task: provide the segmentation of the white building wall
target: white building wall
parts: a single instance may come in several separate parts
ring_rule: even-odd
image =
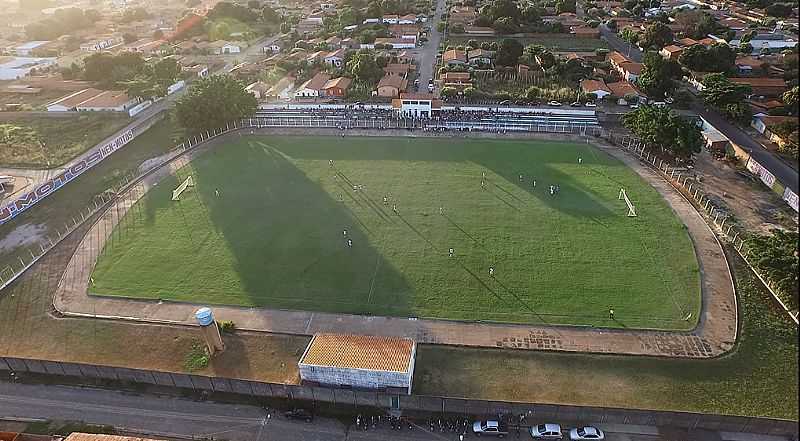
[[[344,385],[358,388],[381,389],[388,387],[410,389],[412,381],[412,373],[370,370],[338,368],[330,367],[325,367],[299,364],[300,375],[302,380],[314,382],[327,385],[337,386]]]

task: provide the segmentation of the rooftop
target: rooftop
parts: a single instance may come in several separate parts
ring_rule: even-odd
[[[408,371],[414,350],[414,341],[406,338],[367,336],[336,334],[318,334],[313,337],[300,361],[300,364],[344,368],[404,372]]]

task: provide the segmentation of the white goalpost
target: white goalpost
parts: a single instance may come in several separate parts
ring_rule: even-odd
[[[630,217],[635,217],[637,216],[636,212],[635,207],[628,197],[626,192],[624,188],[620,188],[618,199],[621,200],[625,199],[624,200],[628,208],[628,212],[627,216]]]
[[[179,201],[181,195],[186,189],[190,187],[194,187],[193,177],[190,174],[172,193],[172,201]]]

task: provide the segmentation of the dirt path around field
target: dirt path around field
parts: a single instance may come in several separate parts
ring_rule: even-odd
[[[692,332],[681,332],[565,326],[531,325],[355,315],[229,306],[214,306],[216,320],[233,320],[239,329],[287,334],[304,335],[326,332],[409,337],[421,343],[482,347],[489,347],[693,358],[709,358],[724,354],[734,346],[738,328],[735,290],[729,266],[720,242],[693,206],[660,175],[633,156],[613,146],[595,142],[596,147],[628,165],[661,194],[686,226],[698,257],[701,279],[702,305],[698,324]],[[58,285],[54,298],[55,309],[67,317],[91,317],[138,322],[195,326],[194,312],[202,305],[186,303],[106,297],[89,295],[88,290],[91,274],[106,241],[114,240],[114,227],[149,189],[200,154],[221,142],[214,141],[153,173],[120,197],[92,226],[74,253]],[[360,135],[398,136],[380,130]],[[584,142],[585,138],[574,137],[558,138]],[[276,131],[258,130],[256,134],[276,134]],[[616,321],[624,326],[624,317],[615,317]],[[400,136],[409,136],[407,131],[399,131]],[[297,134],[309,135],[309,129]]]

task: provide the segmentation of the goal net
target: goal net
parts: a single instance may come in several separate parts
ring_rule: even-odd
[[[176,189],[173,190],[172,195],[172,201],[179,201],[182,193],[188,188],[194,186],[193,178],[190,174]]]
[[[624,200],[628,208],[628,212],[627,216],[630,217],[635,217],[637,216],[636,212],[635,207],[628,197],[626,192],[624,188],[620,188],[618,199],[621,200],[625,199]]]

